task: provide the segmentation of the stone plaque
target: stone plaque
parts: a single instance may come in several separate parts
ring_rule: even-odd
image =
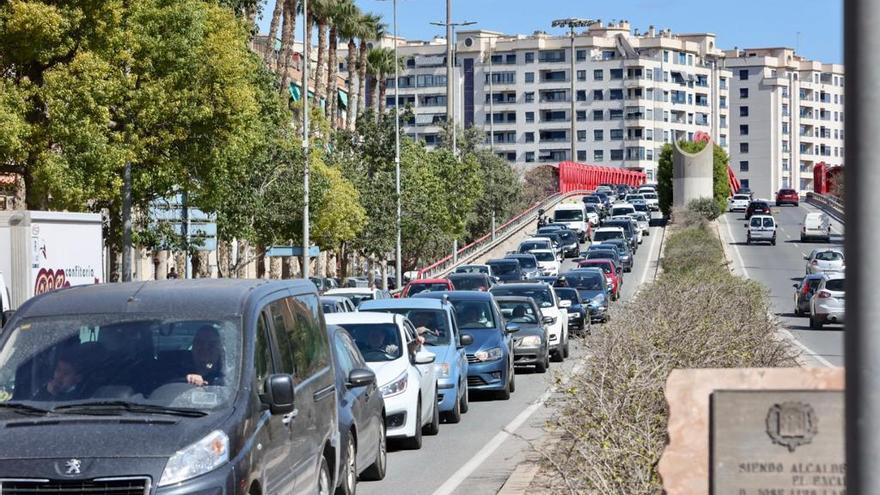
[[[740,390],[720,390],[713,393],[711,399],[711,486],[713,495],[846,495],[846,468],[844,444],[844,396],[842,391],[811,391],[777,390],[750,391]]]

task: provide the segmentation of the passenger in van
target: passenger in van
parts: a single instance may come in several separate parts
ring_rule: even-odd
[[[223,351],[218,330],[212,326],[206,325],[199,328],[194,337],[192,345],[192,365],[191,372],[186,375],[186,382],[196,386],[217,385],[223,385],[223,365],[222,361]]]
[[[33,400],[40,401],[64,401],[80,399],[84,396],[82,388],[86,366],[83,358],[74,351],[67,351],[59,356],[51,379],[35,395]]]
[[[377,331],[379,330],[369,332],[367,337],[370,348],[389,355],[396,355],[399,349],[397,345],[392,343],[387,343],[386,335],[384,331]]]

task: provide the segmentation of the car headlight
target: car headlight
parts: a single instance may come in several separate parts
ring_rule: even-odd
[[[477,360],[482,361],[491,361],[498,360],[502,358],[503,354],[501,349],[496,347],[486,350],[481,350],[476,352],[474,356]]]
[[[210,433],[200,440],[177,452],[169,459],[161,476],[159,484],[160,487],[171,485],[205,474],[219,467],[229,460],[229,438],[224,432],[217,430]]]
[[[408,382],[408,373],[405,371],[389,383],[380,388],[383,398],[398,395],[402,393],[406,390]]]
[[[518,347],[531,347],[540,346],[542,342],[541,336],[525,336],[518,342]]]
[[[579,312],[573,309],[568,312],[568,319],[570,320],[578,318],[580,316]]]
[[[448,363],[435,363],[435,372],[438,378],[448,378],[450,375],[450,367]]]

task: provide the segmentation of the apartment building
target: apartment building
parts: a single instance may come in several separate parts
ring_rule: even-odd
[[[723,66],[732,72],[730,84],[731,121],[730,144],[731,165],[744,187],[749,187],[760,197],[771,198],[778,189],[790,187],[802,191],[813,190],[813,166],[821,162],[831,165],[842,165],[844,153],[844,72],[842,65],[821,63],[804,59],[789,48],[762,48],[726,51]]]
[[[459,127],[480,127],[496,153],[519,167],[570,160],[642,170],[654,181],[659,151],[664,143],[691,138],[698,132],[706,132],[725,148],[728,144],[730,119],[728,115],[730,71],[723,67],[724,52],[716,47],[714,34],[674,34],[668,30],[649,29],[641,34],[625,21],[595,24],[574,36],[574,51],[569,36],[552,36],[540,31],[527,37],[482,30],[460,31],[456,37],[454,115]],[[411,107],[416,117],[404,126],[405,133],[430,145],[437,143],[440,126],[446,119],[446,41],[439,37],[431,42],[398,40],[398,52],[405,65],[400,75],[400,103]],[[575,120],[576,156],[570,156],[571,120]],[[394,106],[393,80],[389,80],[388,107]],[[340,54],[340,70],[345,72],[345,56]],[[575,111],[571,112],[571,99],[575,99]],[[393,46],[389,38],[380,43]],[[571,56],[576,63],[572,74]]]

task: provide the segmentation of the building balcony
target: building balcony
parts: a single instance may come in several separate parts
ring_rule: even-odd
[[[646,87],[650,84],[647,84],[654,81],[642,78],[625,78],[624,81],[624,87],[628,88],[633,87]]]

